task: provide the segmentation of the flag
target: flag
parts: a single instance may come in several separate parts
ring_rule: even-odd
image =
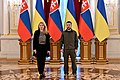
[[[77,25],[79,22],[80,12],[81,6],[80,8],[81,3],[80,0],[74,0],[75,9],[76,13],[76,17]]]
[[[38,28],[38,24],[41,22],[43,22],[45,25],[46,27],[46,21],[43,7],[42,0],[37,0],[36,3],[34,15],[34,18],[32,24],[32,31],[34,34],[35,30],[39,29]]]
[[[45,16],[47,20],[46,21],[46,25],[48,23],[48,19],[50,10],[50,4],[51,0],[44,0],[44,8]]]
[[[67,5],[68,0],[60,0],[60,4],[59,9],[61,18],[62,24],[63,29],[64,29],[64,25],[66,13]]]
[[[96,12],[96,18],[95,31],[95,35],[100,42],[101,42],[108,37],[109,37],[110,34],[107,20],[105,7],[104,2],[103,0],[98,0]]]
[[[18,34],[23,42],[25,42],[32,37],[32,33],[30,21],[28,9],[28,6],[25,0],[22,0],[22,4],[20,12],[20,17],[18,25]]]
[[[93,26],[92,21],[90,10],[90,8],[88,0],[82,0],[81,10],[79,22],[79,32],[81,36],[84,40],[84,41],[88,41],[93,38],[94,34]]]
[[[50,12],[49,16],[48,25],[48,30],[50,35],[54,41],[54,42],[58,41],[61,37],[62,31],[63,31],[62,24],[59,11],[58,8],[59,4],[58,6],[58,0],[51,0]]]
[[[71,21],[72,23],[72,29],[76,31],[77,35],[79,35],[78,30],[78,28],[76,20],[76,16],[74,4],[74,0],[68,0],[66,12],[65,25],[65,30],[66,28],[66,23],[67,21]]]

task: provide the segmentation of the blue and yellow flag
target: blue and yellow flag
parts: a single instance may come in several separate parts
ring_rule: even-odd
[[[110,34],[107,20],[105,7],[104,2],[103,0],[98,0],[96,14],[96,18],[95,31],[95,35],[100,42],[101,42],[108,37],[109,37]]]
[[[72,29],[76,31],[77,33],[77,35],[79,35],[78,30],[78,26],[76,20],[76,16],[74,4],[74,0],[68,0],[66,12],[65,25],[65,30],[66,28],[66,23],[67,21],[71,21],[72,23]]]
[[[43,22],[46,26],[45,20],[45,16],[43,7],[42,0],[37,0],[36,3],[34,15],[34,18],[32,24],[32,31],[34,35],[35,30],[39,29],[38,28],[38,24],[41,22]]]

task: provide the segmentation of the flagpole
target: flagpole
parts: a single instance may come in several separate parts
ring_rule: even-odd
[[[18,64],[30,64],[31,59],[30,61],[31,55],[31,41],[32,33],[30,19],[29,15],[27,2],[24,0],[22,0],[22,5],[20,11],[20,17],[18,25],[18,34],[20,37],[19,43],[20,47],[20,61],[19,59]],[[24,24],[27,22],[27,25]],[[26,20],[28,21],[25,21]],[[29,29],[26,29],[27,28]]]
[[[30,6],[30,10],[31,14],[30,17],[31,15],[31,20],[33,20],[33,6]],[[33,5],[33,0],[31,0],[30,3],[30,5]]]

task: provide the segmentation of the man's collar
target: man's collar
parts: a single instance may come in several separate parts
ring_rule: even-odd
[[[74,31],[72,29],[68,30],[67,28],[66,31],[71,32],[69,31]]]

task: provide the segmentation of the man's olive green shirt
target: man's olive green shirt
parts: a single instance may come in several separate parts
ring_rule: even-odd
[[[64,45],[64,50],[73,49],[77,49],[78,47],[78,40],[77,33],[73,30],[69,31],[65,30],[62,34],[60,41],[61,47],[62,50],[62,45]]]

